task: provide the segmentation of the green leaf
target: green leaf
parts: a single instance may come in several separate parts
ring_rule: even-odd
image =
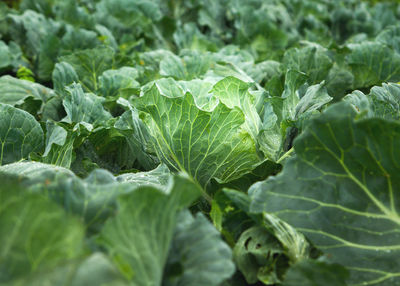
[[[151,147],[151,138],[148,130],[144,123],[140,119],[137,110],[132,108],[129,106],[130,110],[127,111],[121,115],[114,125],[115,128],[124,136],[131,151],[135,155],[136,159],[140,165],[146,170],[150,170],[156,167],[159,162],[156,156],[155,152]]]
[[[116,200],[119,195],[129,193],[140,187],[149,187],[156,188],[166,193],[169,193],[171,175],[167,167],[164,164],[149,172],[127,173],[116,177],[106,170],[99,169],[93,170],[84,180],[78,177],[68,169],[53,165],[34,162],[23,162],[0,166],[0,174],[17,177],[23,186],[28,189],[48,195],[51,199],[63,206],[65,210],[79,216],[85,224],[91,230],[95,230],[99,229],[107,218],[115,212],[116,206]]]
[[[41,41],[41,45],[38,58],[39,58],[38,64],[37,71],[38,78],[44,81],[50,80],[52,75],[53,69],[59,53],[59,49],[61,46],[60,39],[55,35],[49,35]]]
[[[296,48],[290,49],[286,51],[283,60],[283,65],[285,70],[294,70],[306,74],[308,77],[307,81],[311,84],[315,84],[319,83],[326,78],[333,64],[331,59],[328,57],[326,49],[318,45],[311,46],[311,45],[300,49]]]
[[[76,138],[76,133],[69,132],[59,125],[50,121],[46,121],[46,135],[45,150],[43,154],[42,162],[68,168],[71,166],[72,160],[73,145]]]
[[[345,282],[349,275],[347,270],[342,266],[338,264],[329,264],[325,262],[317,261],[309,259],[310,260],[303,260],[291,266],[285,275],[284,286],[318,286],[322,285],[331,286],[338,286],[336,285],[347,286],[346,282]]]
[[[22,47],[23,46],[27,48],[25,49],[30,57],[37,56],[41,53],[42,45],[46,45],[46,39],[54,36],[58,33],[61,28],[61,23],[48,18],[43,15],[31,10],[26,10],[22,15],[14,14],[10,14],[9,16],[11,20],[10,28],[12,32],[11,35],[15,42],[19,43]],[[38,27],[42,27],[39,30]]]
[[[281,98],[274,97],[266,98],[264,104],[262,128],[258,136],[258,141],[260,148],[269,159],[276,162],[283,156],[283,153],[289,150],[287,142],[292,140],[290,132],[292,127],[301,128],[304,120],[313,114],[318,112],[318,110],[333,99],[327,93],[325,82],[307,87],[305,84],[306,76],[302,73],[292,70],[288,70],[286,74],[285,88]]]
[[[42,85],[25,80],[19,79],[6,75],[1,77],[0,78],[0,102],[5,104],[9,104],[14,106],[23,104],[27,98],[31,97],[35,100],[46,102],[46,101],[55,96],[54,91]]]
[[[200,77],[206,73],[210,66],[210,58],[206,55],[193,51],[181,57],[179,57],[171,53],[167,53],[161,61],[160,64],[160,75],[172,77],[177,80],[191,80]]]
[[[0,165],[7,164],[28,158],[31,152],[40,152],[43,147],[44,135],[40,125],[32,115],[24,111],[5,104],[0,104]]]
[[[400,26],[396,25],[398,26],[390,26],[385,29],[379,33],[380,34],[376,37],[376,41],[383,43],[395,50],[398,53],[400,53]]]
[[[359,44],[352,44],[347,46],[350,48],[351,52],[346,58],[347,63],[349,64],[352,70],[354,77],[353,89],[372,86],[385,81],[390,81],[395,82],[400,81],[400,55],[398,54],[388,47],[378,42],[366,42]]]
[[[106,111],[103,107],[102,103],[104,100],[104,98],[99,97],[91,93],[84,93],[84,92],[80,84],[74,84],[66,87],[67,94],[63,100],[63,105],[67,114],[66,118],[64,120],[69,123],[78,123],[82,122],[91,124],[96,125],[104,122],[111,118],[110,113]]]
[[[2,41],[0,41],[0,69],[2,69],[8,67],[10,64],[11,66],[11,60],[12,62],[10,51],[8,46]]]
[[[52,74],[52,78],[55,91],[62,95],[66,94],[66,86],[67,86],[75,82],[77,83],[79,80],[78,76],[74,69],[69,63],[65,62],[61,62],[56,64]]]
[[[99,252],[95,252],[81,263],[78,268],[72,281],[71,282],[71,286],[106,285],[125,286],[128,284],[121,276],[118,271],[112,263],[107,256]]]
[[[115,96],[122,95],[126,93],[130,94],[131,92],[136,90],[140,87],[139,83],[135,80],[138,76],[138,72],[135,68],[127,67],[123,67],[117,70],[109,70],[104,72],[99,78],[99,92],[103,97],[111,96]]]
[[[101,43],[100,42],[97,37],[97,33],[93,31],[88,30],[74,27],[66,24],[66,32],[61,39],[61,54],[66,55],[70,54],[76,51],[87,49],[92,49]]]
[[[342,264],[350,270],[351,276],[348,282],[352,284],[379,285],[394,285],[400,282],[399,264],[400,238],[398,232],[400,225],[399,202],[398,198],[400,179],[399,167],[396,162],[400,159],[399,147],[400,137],[400,125],[396,122],[375,118],[355,121],[356,113],[348,103],[340,103],[330,107],[320,116],[310,121],[308,126],[294,143],[297,156],[288,161],[279,175],[253,185],[249,191],[252,198],[251,212],[265,212],[277,216],[305,234],[317,248],[323,251],[332,262]]]
[[[52,181],[60,179],[57,177],[72,177],[74,176],[73,172],[65,168],[53,165],[36,162],[19,162],[17,163],[13,163],[2,166],[0,166],[0,173],[10,176],[18,176],[21,183],[25,183],[31,187],[37,183],[48,183]],[[51,180],[47,182],[46,180]]]
[[[160,73],[161,75],[174,77],[176,79],[186,79],[186,71],[184,66],[180,58],[177,56],[173,54],[168,54],[160,63]]]
[[[227,77],[215,84],[211,92],[224,104],[229,108],[234,109],[232,108],[236,107],[242,110],[245,116],[246,122],[246,130],[252,135],[253,139],[256,139],[258,135],[261,121],[256,109],[255,104],[256,99],[248,91],[250,85],[234,77]]]
[[[149,114],[144,119],[154,139],[155,148],[160,159],[174,169],[186,171],[197,181],[205,187],[213,177],[222,182],[233,180],[252,170],[259,162],[255,147],[255,143],[243,126],[245,119],[242,111],[236,107],[231,109],[221,103],[216,106],[214,110],[210,112],[199,109],[196,105],[192,95],[188,93],[183,97],[171,98],[162,95],[154,85],[146,94],[135,101],[137,108]]]
[[[297,262],[310,257],[310,246],[303,234],[299,232],[294,228],[290,225],[273,215],[267,213],[263,215],[263,225],[267,227],[270,231],[280,242],[283,247],[285,255],[287,256],[291,263]]]
[[[0,236],[0,267],[1,271],[0,282],[10,282],[16,279],[21,278],[36,271],[45,271],[52,268],[57,264],[80,257],[82,254],[84,229],[74,218],[68,217],[60,207],[37,194],[31,194],[14,186],[3,187],[3,185],[0,189],[0,227],[2,230]]]
[[[281,273],[279,268],[286,264],[286,259],[283,253],[282,247],[278,240],[264,227],[255,226],[243,232],[235,246],[234,251],[234,259],[236,264],[246,279],[247,283],[253,284],[260,280],[266,285],[274,285],[277,283],[281,282]]]
[[[99,48],[91,49],[79,51],[67,56],[60,57],[60,62],[65,62],[71,65],[74,69],[79,78],[79,83],[82,85],[86,92],[94,92],[98,90],[99,86],[98,78],[103,72],[112,68],[114,61],[114,53],[112,49],[107,47],[101,47]]]
[[[300,118],[319,109],[333,99],[328,94],[324,82],[323,83],[311,86],[307,89],[305,93],[296,106],[295,111],[295,119]]]
[[[97,252],[85,259],[78,259],[63,261],[51,268],[47,268],[45,272],[37,271],[28,276],[21,277],[5,285],[17,286],[34,285],[48,285],[83,286],[101,285],[128,286],[127,282],[126,282],[112,263],[104,254]]]
[[[174,232],[178,210],[188,206],[201,192],[195,184],[190,180],[181,176],[175,176],[170,188],[167,193],[153,187],[141,187],[126,195],[119,197],[118,202],[119,207],[118,214],[113,218],[107,221],[101,232],[99,243],[105,247],[123,275],[135,285],[161,285],[163,270],[167,260],[168,253]]]
[[[330,96],[331,96],[336,100],[340,99],[347,94],[347,92],[351,89],[353,85],[354,77],[352,73],[350,72],[348,68],[341,67],[335,64],[334,64],[326,78],[326,87]]]
[[[119,195],[128,193],[137,188],[139,184],[118,183],[116,178],[108,171],[101,169],[95,169],[84,179],[75,176],[64,179],[52,181],[48,182],[47,187],[50,193],[54,193],[53,198],[69,212],[73,213],[81,217],[86,226],[91,230],[97,230],[103,225],[104,221],[108,218],[115,212],[116,204],[116,200]]]
[[[392,83],[387,84],[383,83],[382,87],[376,86],[372,88],[369,95],[365,95],[365,94],[359,91],[355,91],[351,94],[346,96],[343,100],[350,102],[355,109],[360,115],[370,117],[377,117],[396,120],[400,119],[400,85]]]
[[[147,172],[129,173],[122,174],[117,177],[118,182],[127,182],[131,185],[144,186],[151,186],[155,187],[159,189],[165,189],[166,192],[168,188],[168,184],[171,174],[167,166],[161,163],[158,167],[153,170]]]
[[[166,268],[164,274],[163,285],[169,286],[176,285],[205,285],[216,286],[228,278],[234,273],[235,267],[232,260],[232,252],[228,245],[222,241],[219,233],[200,212],[194,218],[187,209],[179,214],[171,247]],[[177,274],[173,272],[176,268],[180,269]]]

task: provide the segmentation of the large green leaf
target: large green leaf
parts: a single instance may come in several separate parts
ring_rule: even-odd
[[[382,87],[376,86],[372,88],[369,95],[366,95],[360,91],[355,91],[344,98],[344,100],[350,102],[353,106],[357,112],[359,112],[362,116],[373,117],[379,117],[387,119],[392,119],[396,120],[400,119],[400,85],[393,83],[386,84],[384,83]]]
[[[232,260],[232,252],[228,245],[222,241],[219,233],[205,217],[200,213],[194,217],[186,210],[181,212],[178,218],[174,236],[168,259],[168,263],[164,274],[163,285],[169,286],[176,285],[186,285],[190,286],[201,285],[205,285],[216,286],[233,274],[235,267]],[[173,273],[176,268],[181,270],[177,273]]]
[[[71,65],[74,69],[79,78],[79,83],[82,85],[86,92],[95,92],[99,87],[98,77],[105,71],[113,67],[114,59],[114,53],[112,49],[107,47],[102,47],[100,48],[90,49],[86,50],[78,51],[70,55],[60,57],[60,61],[65,62]]]
[[[83,286],[96,286],[101,285],[126,286],[129,284],[123,278],[107,256],[98,252],[93,254],[85,259],[65,260],[51,268],[47,268],[45,272],[37,271],[28,276],[25,276],[6,284],[8,286],[43,285]]]
[[[267,212],[278,217],[292,225],[307,236],[317,248],[325,252],[332,262],[343,264],[351,271],[350,285],[400,285],[399,262],[400,240],[399,187],[400,181],[398,161],[400,157],[400,125],[396,122],[375,118],[355,121],[356,113],[348,103],[340,103],[329,108],[319,117],[312,120],[307,128],[295,142],[296,157],[287,162],[281,174],[277,176],[255,184],[249,189],[253,201],[250,209],[254,212]]]
[[[121,196],[118,201],[119,207],[118,214],[113,218],[108,220],[101,232],[100,239],[100,244],[105,247],[123,275],[131,281],[133,285],[161,285],[163,270],[167,260],[168,253],[174,232],[177,215],[178,210],[188,206],[191,202],[197,198],[200,193],[200,191],[194,182],[187,178],[180,176],[176,176],[173,181],[167,193],[153,187],[141,187],[126,195]]]
[[[75,82],[77,83],[79,80],[77,73],[76,73],[74,68],[69,63],[65,62],[61,62],[56,64],[52,74],[52,79],[55,91],[62,95],[66,94],[66,86],[67,86]]]
[[[193,51],[191,52],[187,51],[188,54],[181,57],[179,57],[171,53],[167,53],[160,63],[160,74],[166,76],[170,76],[178,80],[191,80],[199,77],[203,75],[209,69],[210,65],[210,58],[205,54],[201,54],[197,52]]]
[[[348,277],[348,271],[342,266],[338,264],[329,264],[325,262],[317,261],[309,259],[310,260],[303,260],[291,266],[285,275],[284,286],[318,286],[322,285],[327,286],[339,286],[337,285],[345,286],[347,285],[345,281]]]
[[[69,123],[78,123],[82,122],[92,124],[98,124],[106,121],[111,118],[110,113],[105,110],[102,105],[104,99],[91,93],[84,93],[84,92],[80,84],[74,84],[66,88],[67,93],[63,100],[63,105],[67,114],[65,121]]]
[[[33,59],[35,71],[38,77],[42,80],[46,81],[50,79],[53,68],[58,55],[58,51],[60,47],[60,40],[57,35],[62,32],[61,31],[63,25],[59,22],[49,18],[44,15],[31,10],[27,10],[21,15],[15,14],[9,15],[12,20],[10,27],[12,31],[11,35],[14,41],[21,45],[28,56]]]
[[[171,178],[171,174],[165,165],[161,165],[157,168],[149,172],[127,173],[116,177],[108,171],[101,169],[97,169],[93,171],[84,179],[79,178],[68,169],[53,165],[34,162],[21,162],[6,165],[0,167],[0,174],[7,176],[17,177],[18,179],[25,188],[45,194],[64,207],[67,212],[73,213],[80,217],[87,227],[94,230],[101,226],[108,217],[113,214],[116,208],[116,200],[119,195],[129,193],[140,187],[152,187],[167,193],[169,189],[169,182]]]
[[[326,78],[333,63],[332,62],[328,55],[328,51],[324,48],[318,45],[310,46],[312,45],[301,48],[302,49],[295,48],[287,50],[284,56],[283,61],[283,65],[286,70],[294,70],[302,72],[308,76],[308,82],[311,84],[315,84],[319,83]]]
[[[74,141],[76,137],[76,133],[70,132],[66,130],[61,126],[53,122],[49,121],[46,124],[46,135],[45,150],[43,154],[42,162],[64,167],[69,168],[71,164],[73,153],[72,155]]]
[[[135,156],[137,161],[140,165],[140,166],[146,170],[150,170],[156,167],[159,162],[156,155],[154,150],[152,150],[151,145],[151,138],[148,130],[145,124],[140,120],[138,112],[135,108],[134,110],[129,104],[129,110],[122,114],[116,122],[114,126],[125,138],[129,147],[131,151]]]
[[[354,77],[353,88],[369,87],[376,84],[386,81],[400,81],[400,55],[388,47],[381,43],[377,42],[365,42],[358,44],[353,44],[349,45],[351,52],[346,58],[347,62],[351,67]]]
[[[0,78],[0,102],[2,103],[9,104],[14,106],[23,104],[27,98],[31,97],[35,100],[42,101],[44,102],[51,98],[55,96],[54,91],[42,85],[28,81],[19,79],[7,75]]]
[[[130,185],[145,186],[152,186],[160,189],[161,187],[167,191],[168,187],[168,184],[171,174],[167,166],[161,163],[158,167],[153,170],[147,172],[127,173],[119,175],[116,179],[120,182],[129,182]]]
[[[388,27],[381,32],[376,38],[377,41],[385,44],[389,46],[394,49],[397,53],[400,53],[400,25],[395,25],[397,26],[392,26]]]
[[[176,170],[185,170],[204,187],[214,178],[222,182],[233,180],[252,170],[259,162],[255,147],[255,142],[244,128],[245,118],[243,112],[237,107],[230,108],[222,103],[218,104],[212,111],[203,111],[196,106],[193,96],[187,92],[183,97],[171,98],[161,95],[155,84],[146,94],[135,101],[137,108],[144,111],[148,114],[144,120],[148,126],[155,143],[157,152],[161,160]]]
[[[83,244],[84,230],[77,220],[68,216],[60,207],[37,194],[30,194],[25,190],[12,185],[0,188],[0,226],[1,230],[0,237],[0,282],[9,282],[23,277],[37,271],[45,271],[52,268],[56,265],[74,259],[78,258],[83,255]]]
[[[136,90],[140,87],[139,83],[135,80],[138,76],[138,72],[136,69],[129,67],[124,67],[117,70],[109,70],[104,72],[99,78],[99,93],[103,96],[115,96],[122,95],[125,93],[129,94]]]
[[[11,65],[11,55],[9,49],[9,47],[2,41],[0,41],[0,69],[6,68],[7,66]]]
[[[74,176],[73,172],[65,168],[53,165],[36,162],[18,162],[16,163],[8,164],[0,167],[0,173],[9,176],[17,176],[20,182],[26,184],[26,186],[32,187],[36,183],[48,183],[51,181],[57,180],[61,177],[72,177]]]
[[[29,154],[36,151],[42,151],[44,138],[43,131],[40,125],[32,115],[24,111],[5,104],[0,104],[0,165],[6,164],[28,158]]]
[[[74,27],[70,25],[66,25],[66,31],[64,35],[61,39],[61,54],[65,55],[66,54],[70,54],[76,51],[95,48],[100,42],[97,36],[96,32],[84,29]],[[68,1],[71,2],[73,1]]]

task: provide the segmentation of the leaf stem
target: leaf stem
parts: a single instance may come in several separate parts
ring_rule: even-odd
[[[294,151],[294,148],[293,147],[290,149],[277,160],[276,163],[279,164],[285,159],[291,155],[291,153],[295,152]]]

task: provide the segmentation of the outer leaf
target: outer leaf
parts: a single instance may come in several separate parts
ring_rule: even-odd
[[[400,85],[392,83],[386,84],[385,83],[380,87],[376,86],[372,88],[368,96],[363,93],[359,91],[355,91],[351,94],[346,96],[344,99],[352,104],[355,109],[364,116],[373,117],[379,117],[387,119],[392,119],[396,120],[400,119]]]
[[[178,217],[176,229],[168,259],[168,263],[165,272],[166,277],[164,278],[163,285],[167,286],[178,285],[185,285],[190,286],[205,285],[216,286],[232,275],[235,269],[232,259],[232,252],[228,245],[222,241],[219,233],[205,217],[200,213],[193,217],[189,211],[182,211]],[[181,268],[181,273],[174,275],[173,268]]]
[[[0,165],[10,163],[28,158],[28,157],[31,152],[40,151],[43,147],[43,131],[40,125],[32,115],[24,111],[5,104],[0,104]]]
[[[187,72],[180,58],[177,56],[173,54],[168,54],[160,63],[160,74],[166,76],[171,76],[178,80],[182,79],[186,79],[186,74]]]
[[[304,260],[297,263],[290,267],[288,271],[285,275],[284,286],[318,286],[322,285],[327,286],[336,286],[340,285],[343,286],[347,285],[345,281],[349,275],[347,270],[340,265],[336,264],[330,264],[318,261],[312,260]]]
[[[84,93],[80,84],[73,84],[66,88],[68,93],[65,97],[63,101],[63,105],[67,114],[66,121],[70,123],[72,122],[76,123],[83,122],[93,124],[98,124],[107,120],[111,118],[110,113],[105,110],[102,105],[104,99],[95,95],[91,93]]]
[[[35,272],[28,276],[13,281],[6,286],[44,285],[80,286],[96,286],[98,285],[127,286],[128,284],[119,273],[108,257],[101,253],[96,252],[85,259],[66,260],[43,272]]]
[[[90,173],[88,177],[84,179],[78,177],[67,169],[52,165],[33,162],[24,162],[11,164],[0,167],[0,174],[17,177],[24,187],[31,190],[44,193],[64,207],[66,211],[73,213],[81,217],[87,227],[91,230],[95,230],[100,227],[109,216],[115,212],[116,206],[116,199],[119,195],[129,193],[140,187],[150,187],[155,188],[165,193],[168,193],[170,186],[168,185],[171,178],[168,168],[163,165],[149,172],[128,173],[116,177],[106,170],[97,169]]]
[[[39,84],[24,80],[17,79],[13,77],[7,75],[0,78],[0,102],[2,103],[9,104],[14,106],[23,104],[25,100],[29,97],[31,97],[36,100],[42,101],[46,101],[55,95],[54,91],[43,86]]]
[[[75,71],[75,70],[69,63],[65,62],[61,62],[56,64],[52,74],[52,77],[54,88],[58,93],[62,95],[66,94],[66,89],[65,91],[66,86],[79,81],[78,76]]]
[[[169,170],[166,165],[162,164],[157,167],[157,168],[153,170],[148,172],[128,173],[123,174],[118,176],[117,179],[120,182],[129,182],[129,184],[140,186],[151,186],[155,187],[159,189],[165,189],[166,192],[168,188],[168,184],[171,174]]]
[[[398,257],[400,250],[400,215],[398,211],[400,204],[399,196],[400,172],[397,162],[400,158],[400,124],[376,118],[354,122],[355,112],[346,102],[332,106],[319,117],[311,121],[309,126],[295,142],[296,157],[287,162],[282,173],[278,176],[256,184],[251,187],[250,192],[253,199],[251,210],[257,212],[265,211],[277,216],[295,227],[306,235],[315,245],[329,256],[332,262],[344,264],[351,272],[349,283],[371,285],[400,285],[400,264]]]
[[[381,32],[376,38],[377,41],[385,44],[389,46],[394,49],[397,53],[400,53],[400,26],[396,25],[398,26],[392,26],[388,27]]]
[[[68,177],[72,177],[75,175],[71,171],[65,168],[43,163],[35,162],[17,162],[19,163],[14,163],[3,166],[0,167],[0,173],[5,175],[12,176],[18,176],[20,181],[25,183],[29,186],[31,186],[38,182],[42,183],[48,180],[54,180],[59,176]]]
[[[46,124],[47,133],[46,131],[46,145],[44,154],[42,162],[56,165],[68,168],[70,167],[72,160],[73,143],[76,137],[75,134],[68,133],[63,127],[52,122],[48,121]]]
[[[137,108],[149,113],[145,120],[148,125],[156,146],[156,150],[160,158],[171,167],[180,170],[185,170],[202,185],[206,186],[212,178],[225,182],[239,177],[254,168],[259,161],[256,153],[255,144],[250,135],[241,127],[245,121],[242,111],[237,108],[230,109],[221,103],[211,112],[201,110],[197,107],[191,94],[187,93],[184,97],[170,98],[161,95],[154,85],[147,93],[136,101]]]
[[[44,198],[36,194],[29,194],[10,186],[7,188],[1,187],[0,192],[0,226],[1,230],[0,239],[0,282],[6,282],[17,279],[36,271],[42,271],[52,267],[58,263],[76,258],[82,255],[82,251],[84,231],[81,225],[74,219],[66,216],[65,212],[58,206],[48,201]]]
[[[139,83],[134,79],[138,77],[138,72],[136,69],[129,67],[124,67],[117,70],[109,70],[104,72],[99,78],[99,91],[102,96],[117,96],[126,92],[130,92],[139,88]]]
[[[368,87],[386,81],[400,81],[400,55],[396,53],[388,47],[378,42],[366,42],[359,44],[348,45],[352,52],[346,58],[348,63],[351,67],[355,78],[353,88],[357,88]]]
[[[116,199],[119,195],[128,193],[141,184],[124,184],[118,183],[115,177],[108,171],[100,169],[95,169],[88,177],[83,180],[76,176],[58,181],[50,182],[53,184],[49,184],[48,188],[53,195],[53,199],[65,207],[67,211],[77,214],[84,220],[86,226],[92,230],[100,228],[105,220],[115,211],[116,205]]]
[[[139,164],[146,170],[150,170],[156,167],[159,162],[156,156],[155,151],[151,149],[151,138],[148,130],[144,123],[140,119],[137,110],[130,107],[131,109],[122,114],[116,122],[114,126],[119,132],[125,136],[126,140],[131,151],[136,157]]]
[[[11,65],[11,60],[12,62],[10,51],[8,46],[2,41],[0,41],[0,69],[4,68],[10,65]]]
[[[332,65],[332,61],[327,54],[327,50],[318,45],[313,46],[309,46],[299,49],[296,48],[286,51],[283,61],[284,68],[287,70],[289,69],[298,71],[303,73],[308,76],[308,82],[311,84],[315,84],[319,83],[326,78]]]
[[[113,50],[107,47],[103,47],[87,50],[79,51],[67,56],[61,57],[60,60],[65,62],[71,65],[75,70],[79,78],[80,82],[84,89],[88,92],[95,92],[99,88],[98,77],[105,71],[113,67],[114,54]]]
[[[127,195],[120,197],[118,214],[112,219],[107,222],[102,230],[100,243],[105,246],[119,268],[126,278],[132,281],[133,285],[161,285],[162,276],[175,226],[177,211],[183,207],[188,206],[200,193],[195,184],[186,178],[180,177],[175,177],[168,194],[152,187],[143,187],[139,188]]]

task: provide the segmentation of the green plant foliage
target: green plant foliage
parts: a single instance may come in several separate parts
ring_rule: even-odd
[[[349,281],[353,283],[362,281],[368,284],[379,283],[398,285],[397,258],[399,241],[398,230],[400,223],[398,192],[398,166],[396,162],[399,155],[397,146],[400,138],[400,127],[398,123],[375,118],[360,120],[354,120],[356,113],[347,103],[339,103],[329,108],[319,117],[311,121],[307,128],[295,142],[296,157],[287,162],[280,176],[253,185],[250,192],[253,199],[251,210],[256,212],[265,211],[277,216],[291,224],[308,237],[314,245],[328,254],[331,261],[347,266],[351,274]]]
[[[400,286],[400,204],[399,154],[400,130],[400,1],[315,0],[8,0],[0,3],[0,285],[125,286],[261,286],[332,286]]]

